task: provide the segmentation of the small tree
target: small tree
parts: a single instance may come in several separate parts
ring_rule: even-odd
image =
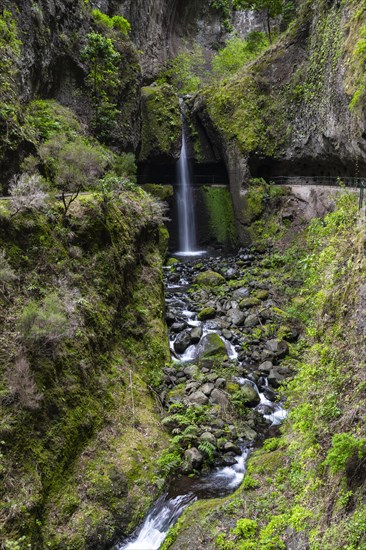
[[[252,10],[258,12],[263,12],[265,15],[267,30],[269,41],[271,41],[271,19],[279,16],[283,11],[284,4],[284,0],[234,0],[234,9],[245,9]]]
[[[57,136],[42,145],[40,149],[40,155],[45,164],[49,176],[54,182],[61,193],[61,197],[64,207],[64,217],[66,217],[71,204],[75,201],[81,191],[91,189],[96,183],[98,179],[102,174],[108,161],[107,155],[102,149],[85,142],[82,138],[78,138],[71,142],[68,142]]]
[[[22,173],[24,174],[14,176],[11,181],[9,188],[10,198],[10,208],[13,216],[21,212],[24,212],[32,210],[41,210],[45,208],[48,198],[48,194],[44,191],[40,174],[34,174]]]

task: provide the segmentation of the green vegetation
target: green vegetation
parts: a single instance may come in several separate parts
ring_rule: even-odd
[[[243,67],[248,62],[256,58],[261,51],[269,44],[263,32],[254,31],[249,34],[245,40],[238,37],[233,37],[228,40],[224,48],[220,50],[213,58],[212,63],[212,71],[215,76],[221,78],[233,74]]]
[[[1,542],[7,548],[48,547],[95,548],[100,536],[110,542],[117,532],[132,530],[158,493],[156,461],[167,443],[156,413],[156,405],[148,387],[149,380],[156,379],[169,356],[162,319],[163,304],[160,256],[157,249],[158,227],[161,222],[154,200],[136,186],[125,187],[115,192],[106,206],[103,196],[97,193],[80,198],[70,205],[65,227],[61,205],[52,199],[46,211],[21,211],[15,217],[3,207],[0,234],[0,298],[2,342],[0,424],[3,483],[1,493],[2,509],[7,512]],[[127,511],[121,517],[121,507]]]
[[[0,160],[4,150],[9,147],[13,148],[18,144],[21,137],[21,108],[19,100],[17,81],[19,69],[19,63],[22,45],[20,40],[16,23],[11,12],[4,9],[0,15],[0,57],[1,61],[0,68],[0,133],[2,137],[0,149]]]
[[[116,49],[112,39],[106,37],[99,33],[93,32],[88,34],[87,39],[87,44],[82,53],[82,55],[88,65],[88,71],[87,84],[91,92],[93,111],[93,128],[97,135],[102,138],[106,138],[115,123],[115,118],[118,111],[116,104],[113,100],[116,96],[120,85],[119,72],[120,53]]]
[[[223,244],[230,248],[235,246],[236,242],[236,236],[234,216],[231,195],[228,189],[223,188],[205,187],[203,189],[203,195],[206,208],[208,213],[210,230],[211,235],[218,243]]]
[[[93,17],[96,23],[105,30],[109,30],[113,29],[122,33],[123,35],[127,35],[131,29],[131,25],[124,17],[120,16],[114,16],[110,17],[102,12],[98,9],[93,9],[92,12]]]
[[[142,140],[140,156],[140,160],[147,160],[150,156],[157,155],[173,155],[177,156],[180,149],[181,141],[181,121],[178,97],[171,86],[165,84],[161,86],[148,87],[142,88]]]
[[[180,53],[168,63],[167,68],[160,74],[158,82],[163,83],[167,82],[172,85],[177,92],[182,95],[196,92],[201,86],[203,78],[207,76],[206,65],[202,47],[197,44],[190,50],[187,50]]]
[[[282,285],[282,276],[288,281],[287,300],[282,316],[301,320],[304,336],[291,348],[288,363],[298,373],[285,389],[287,402],[291,407],[289,421],[283,425],[281,438],[269,440],[250,457],[247,472],[241,487],[234,495],[205,513],[196,529],[187,525],[188,511],[173,534],[176,542],[167,547],[178,548],[183,536],[186,540],[202,534],[207,548],[279,549],[305,542],[312,550],[332,550],[364,548],[366,519],[364,500],[364,482],[363,467],[366,454],[366,435],[362,412],[365,406],[363,369],[358,358],[363,357],[365,344],[358,331],[365,321],[362,305],[364,298],[363,281],[366,268],[364,250],[364,223],[359,219],[356,195],[344,193],[339,199],[337,209],[322,219],[313,219],[305,229],[292,236],[292,243],[284,250],[281,234],[272,234],[272,243],[279,241],[280,247],[273,251],[270,263],[273,277]],[[194,505],[189,513],[195,514]]]

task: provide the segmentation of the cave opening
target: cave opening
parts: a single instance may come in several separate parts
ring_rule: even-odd
[[[307,157],[280,160],[267,157],[260,157],[256,155],[251,155],[248,162],[250,173],[252,178],[262,178],[267,181],[274,179],[283,177],[290,178],[308,178],[309,180],[323,178],[345,178],[366,177],[366,165],[355,160],[345,160],[335,155],[326,155],[321,158]]]
[[[169,162],[161,163],[154,161],[139,164],[137,177],[138,183],[142,185],[149,183],[168,185],[175,185],[177,182],[177,171],[175,162]],[[217,162],[208,162],[204,163],[192,162],[191,166],[193,185],[229,185],[229,178],[225,163],[222,161]]]

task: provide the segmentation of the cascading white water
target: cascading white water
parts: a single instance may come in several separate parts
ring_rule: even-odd
[[[182,145],[180,157],[177,164],[177,177],[178,183],[177,202],[178,216],[179,238],[179,251],[175,254],[183,256],[193,256],[202,254],[202,251],[197,251],[196,225],[195,221],[194,202],[190,169],[187,152],[187,140],[183,107],[183,100],[180,99],[182,126]]]

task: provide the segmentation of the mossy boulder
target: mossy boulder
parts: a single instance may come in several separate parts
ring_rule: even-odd
[[[171,267],[179,263],[179,260],[177,258],[171,257],[171,259],[170,257],[166,263],[166,266]]]
[[[215,308],[211,307],[207,307],[203,309],[198,313],[198,320],[202,321],[207,319],[211,319],[215,317],[216,312]]]
[[[167,201],[173,197],[174,193],[173,186],[171,185],[164,185],[148,183],[142,186],[144,190],[152,195],[156,198],[162,201]]]
[[[244,298],[240,303],[239,305],[240,309],[249,309],[257,306],[260,305],[260,301],[258,298],[254,297],[247,297],[249,298]]]
[[[142,127],[140,161],[145,161],[154,158],[168,158],[175,159],[179,157],[181,142],[181,120],[178,96],[170,85],[165,84],[161,86],[152,86],[142,88]]]
[[[197,284],[201,286],[208,286],[210,287],[219,286],[225,283],[225,278],[220,274],[216,272],[209,270],[198,274],[196,280]]]
[[[201,358],[205,359],[206,358],[221,357],[223,358],[227,356],[227,352],[225,344],[221,339],[217,333],[211,333],[204,336],[197,347],[197,355]]]

